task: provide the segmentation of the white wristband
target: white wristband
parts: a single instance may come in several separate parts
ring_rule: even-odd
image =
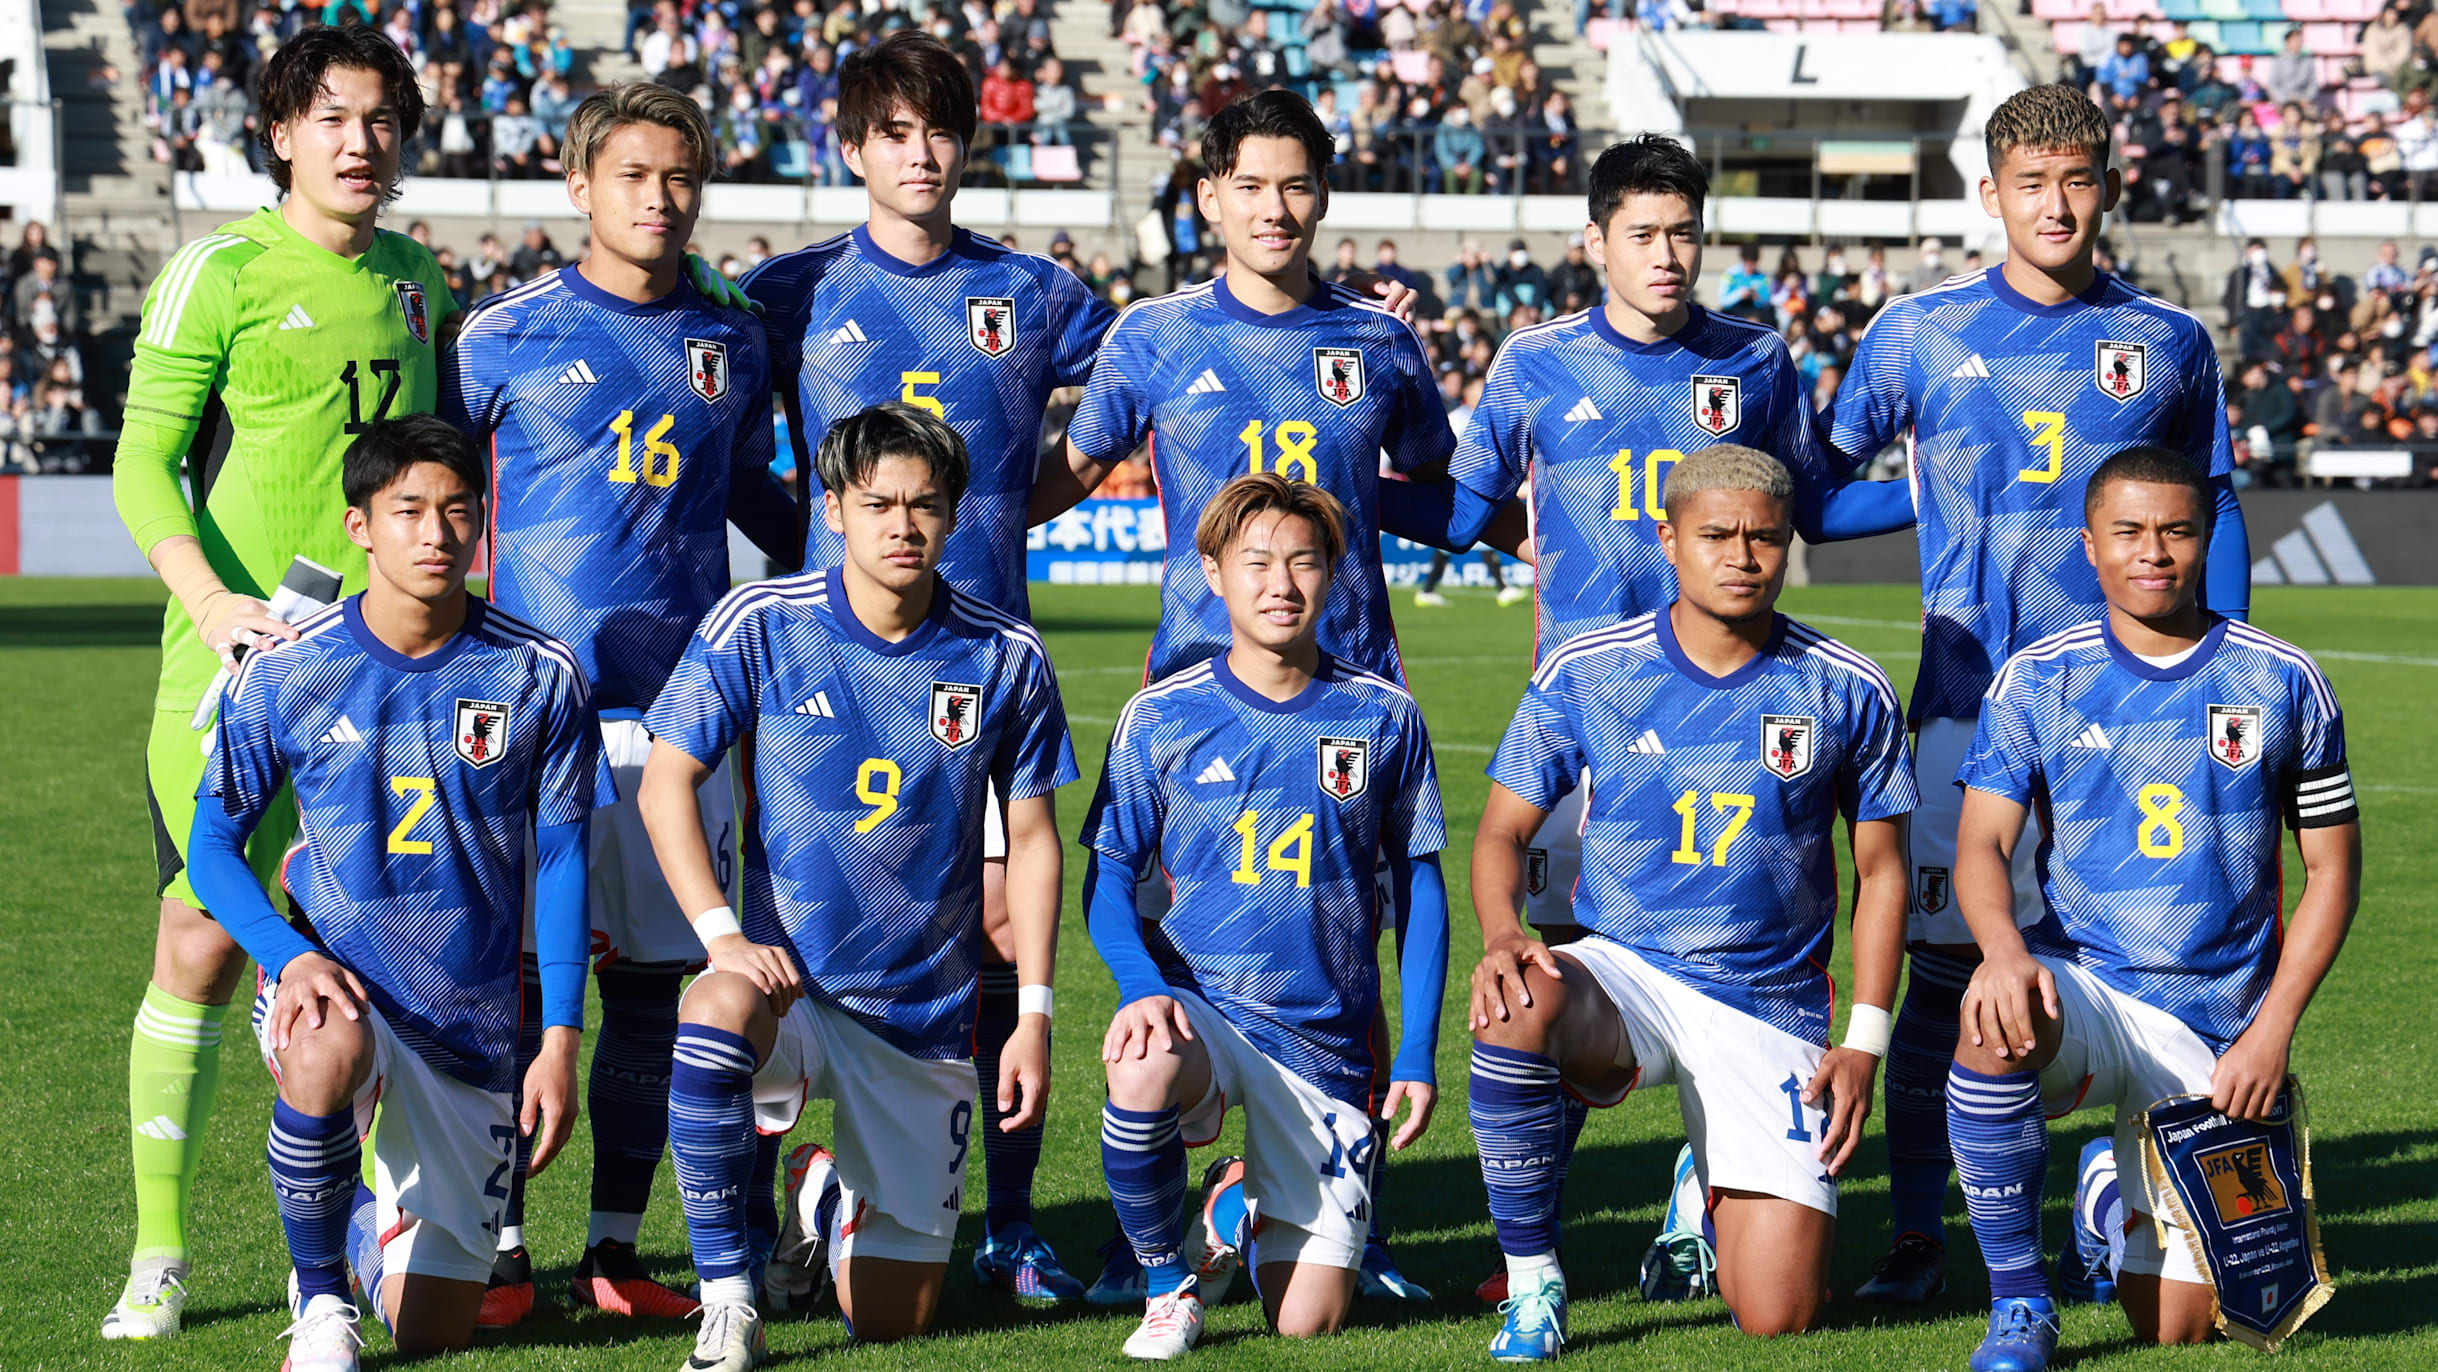
[[[742,934],[741,926],[730,907],[724,905],[705,909],[692,917],[693,933],[706,948],[714,940],[732,934]]]
[[[1867,1053],[1875,1057],[1884,1057],[1891,1042],[1893,1021],[1889,1010],[1866,1004],[1856,1004],[1851,1011],[1848,1027],[1842,1047]]]
[[[1035,984],[1020,986],[1017,991],[1017,1006],[1019,1015],[1038,1014],[1046,1018],[1052,1017],[1054,996],[1053,987],[1046,985]]]

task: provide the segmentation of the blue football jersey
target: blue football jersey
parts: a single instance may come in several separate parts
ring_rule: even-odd
[[[1664,609],[1568,640],[1540,663],[1488,770],[1491,778],[1544,811],[1592,772],[1573,909],[1581,927],[1635,950],[1655,966],[1705,994],[1808,1041],[1825,1041],[1834,1006],[1828,971],[1838,899],[1833,834],[1839,814],[1861,822],[1905,816],[1918,802],[1899,702],[1885,674],[1865,656],[1781,615],[1761,653],[1727,677],[1713,677],[1685,657]]]
[[[1807,386],[1777,334],[1769,328],[1693,306],[1686,326],[1667,339],[1646,345],[1624,337],[1597,307],[1516,332],[1502,345],[1451,468],[1452,478],[1495,507],[1528,483],[1536,564],[1536,661],[1570,637],[1668,606],[1677,596],[1676,579],[1658,544],[1666,474],[1684,454],[1722,441],[1745,444],[1775,456],[1804,487],[1819,488],[1832,478],[1817,439]]]
[[[1909,435],[1923,591],[1924,651],[1908,717],[1972,719],[1999,665],[2029,643],[2088,620],[2103,607],[2096,579],[2080,547],[2085,483],[2101,461],[2127,447],[2150,443],[2183,452],[2210,477],[2232,471],[2221,371],[2207,328],[2196,317],[2103,273],[2082,296],[2056,306],[2037,305],[2006,284],[1998,267],[1890,301],[1871,321],[1825,420],[1830,447],[1860,460]]]
[[[684,283],[657,303],[637,304],[603,292],[570,266],[475,306],[444,369],[438,413],[492,451],[490,598],[574,648],[604,710],[647,708],[686,646],[687,636],[730,585],[727,521],[732,492],[767,492],[772,443],[769,370],[760,325],[748,311],[713,305]]]
[[[611,796],[596,789],[601,741],[587,686],[571,648],[473,598],[462,630],[425,657],[404,658],[373,637],[361,618],[360,597],[351,597],[302,621],[298,640],[248,656],[221,711],[197,803],[222,805],[241,827],[251,828],[287,781],[293,785],[304,847],[286,865],[286,880],[324,949],[363,980],[374,1004],[401,1039],[436,1069],[490,1092],[514,1089],[528,852],[533,829],[579,821]]]
[[[929,263],[913,267],[876,246],[862,228],[764,261],[742,278],[742,289],[763,308],[778,384],[794,387],[807,455],[834,421],[884,401],[903,400],[931,410],[956,429],[967,445],[973,473],[939,570],[964,593],[1029,619],[1024,553],[1028,501],[1039,465],[1044,413],[1055,390],[1083,385],[1116,312],[1066,269],[1047,257],[1014,252],[987,238],[957,229],[949,250]],[[807,567],[835,565],[844,557],[842,540],[817,517],[811,522]]]
[[[702,624],[645,722],[654,735],[708,765],[749,734],[757,821],[745,831],[741,924],[752,942],[789,950],[812,997],[834,1005],[910,1056],[944,1060],[970,1055],[975,1017],[986,793],[994,787],[1009,801],[1041,796],[1077,777],[1055,677],[1039,636],[1021,621],[941,583],[925,624],[897,643],[879,639],[854,616],[833,569],[750,585],[732,592]]]
[[[1112,330],[1068,435],[1086,458],[1108,461],[1134,451],[1151,433],[1166,545],[1161,616],[1146,671],[1153,682],[1229,648],[1232,641],[1224,604],[1207,589],[1193,539],[1203,509],[1227,481],[1250,471],[1272,471],[1324,487],[1348,509],[1347,544],[1320,621],[1320,647],[1348,663],[1398,682],[1403,680],[1380,560],[1377,486],[1382,456],[1400,473],[1447,461],[1455,445],[1427,359],[1410,327],[1357,291],[1318,282],[1306,304],[1272,316],[1239,303],[1221,278],[1131,306]]]
[[[1116,724],[1101,784],[1081,829],[1082,843],[1140,877],[1161,870],[1172,885],[1173,903],[1145,940],[1166,982],[1204,997],[1269,1057],[1335,1098],[1360,1107],[1369,1097],[1374,1061],[1372,1033],[1381,993],[1376,947],[1381,912],[1374,873],[1382,856],[1421,857],[1445,847],[1444,824],[1429,738],[1417,703],[1390,680],[1325,656],[1313,682],[1293,700],[1273,701],[1235,679],[1222,655],[1189,667],[1134,696]]]
[[[2280,826],[2311,827],[2353,822],[2358,813],[2348,770],[2341,711],[2329,684],[2305,652],[2244,623],[2219,620],[2185,660],[2162,668],[2128,653],[2101,619],[2041,640],[2010,659],[1991,687],[1957,783],[2032,806],[2042,819],[2037,858],[2047,913],[2026,935],[2035,951],[2069,957],[2123,993],[2172,1014],[2222,1052],[2252,1020],[2277,968],[2281,938]]]

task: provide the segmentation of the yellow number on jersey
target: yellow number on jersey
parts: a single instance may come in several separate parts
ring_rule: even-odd
[[[889,759],[871,758],[864,761],[859,767],[855,791],[856,798],[872,808],[866,815],[855,822],[855,831],[860,834],[867,833],[893,815],[900,806],[897,797],[902,781],[902,773],[898,764]]]
[[[1268,469],[1285,478],[1318,485],[1317,461],[1312,452],[1317,436],[1316,427],[1305,421],[1284,421],[1268,431],[1277,444],[1278,454]],[[1264,453],[1264,421],[1252,420],[1240,431],[1240,439],[1247,444],[1250,472],[1257,474],[1265,470]]]
[[[942,420],[946,419],[944,403],[934,395],[921,392],[918,387],[939,385],[942,378],[940,373],[933,371],[903,371],[901,375],[901,401],[929,411]]]
[[[659,489],[673,484],[679,475],[680,455],[674,444],[665,441],[665,436],[674,424],[674,415],[664,414],[644,436],[644,459],[640,470],[633,464],[632,449],[634,412],[623,409],[609,427],[617,436],[617,461],[606,477],[611,483],[626,484],[642,483]]]
[[[1298,887],[1310,887],[1311,854],[1315,816],[1308,812],[1298,817],[1274,838],[1265,851],[1267,870],[1293,873]],[[1239,864],[1230,877],[1236,884],[1257,885],[1262,875],[1255,865],[1257,853],[1261,851],[1258,839],[1258,811],[1246,810],[1232,826],[1241,839]]]
[[[434,851],[430,840],[417,840],[407,837],[437,802],[435,778],[397,776],[389,779],[389,785],[394,797],[413,797],[406,814],[388,834],[386,852],[395,855],[430,855]]]
[[[1712,866],[1724,866],[1730,849],[1749,820],[1757,802],[1750,794],[1710,793],[1709,801],[1715,813],[1729,815],[1726,824],[1717,837],[1708,859]],[[1698,844],[1696,834],[1699,792],[1687,789],[1671,809],[1681,817],[1680,845],[1671,854],[1672,862],[1683,865],[1702,865],[1705,857]]]
[[[2021,419],[2031,429],[2030,442],[2035,449],[2045,449],[2047,459],[2045,467],[2021,469],[2017,475],[2019,481],[2042,484],[2054,483],[2062,475],[2062,461],[2067,419],[2062,412],[2024,411]]]
[[[1665,519],[1663,490],[1666,468],[1681,460],[1683,454],[1677,449],[1653,449],[1642,457],[1642,497],[1638,506],[1635,496],[1634,485],[1635,456],[1631,450],[1620,449],[1608,465],[1618,478],[1617,502],[1608,516],[1614,521],[1639,519],[1646,514],[1653,519]]]
[[[2144,818],[2137,830],[2137,848],[2144,856],[2163,859],[2177,857],[2183,849],[2184,833],[2180,820],[2185,801],[2176,785],[2161,783],[2143,786],[2137,796]]]

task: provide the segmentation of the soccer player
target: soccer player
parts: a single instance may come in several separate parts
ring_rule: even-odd
[[[1670,607],[1572,637],[1541,662],[1489,769],[1493,784],[1473,851],[1473,896],[1486,951],[1472,978],[1470,1112],[1512,1297],[1490,1351],[1502,1362],[1555,1358],[1566,1340],[1568,1290],[1558,1259],[1557,1159],[1564,1129],[1563,1093],[1614,1106],[1636,1087],[1673,1083],[1716,1230],[1719,1290],[1744,1333],[1770,1336],[1811,1328],[1823,1304],[1840,1174],[1860,1139],[1901,961],[1904,896],[1900,821],[1916,804],[1901,715],[1888,679],[1862,655],[1774,612],[1793,528],[1794,483],[1782,465],[1752,448],[1717,444],[1686,456],[1664,478],[1661,544],[1680,586]],[[1586,808],[1576,913],[1586,935],[1554,951],[1519,928],[1528,843],[1558,799],[1590,771],[1598,779]],[[1849,822],[1857,879],[1853,924],[1856,1008],[1843,1047],[1825,1047],[1835,996],[1827,974],[1838,889],[1832,833],[1841,814]]]
[[[2250,556],[2235,495],[2220,367],[2206,328],[2197,318],[2095,269],[2094,254],[2104,215],[2120,196],[2106,116],[2079,90],[2046,84],[2010,96],[1984,126],[1990,174],[1979,183],[1984,211],[2003,221],[2009,252],[2004,263],[1889,302],[1871,322],[1824,424],[1831,448],[1860,459],[1907,438],[1923,581],[1923,654],[1909,709],[1924,807],[1910,826],[1911,974],[1888,1063],[1886,1104],[1895,1244],[1857,1297],[1896,1304],[1924,1301],[1944,1290],[1944,1206],[1950,1162],[1943,1097],[1961,997],[1979,953],[1952,897],[1959,795],[1951,784],[1996,667],[2033,641],[2088,620],[2102,605],[2098,585],[2075,549],[2082,521],[2076,495],[2102,458],[2131,444],[2154,443],[2182,453],[2213,485],[2214,528],[2204,603],[2239,620],[2248,609]],[[2015,911],[2028,922],[2040,913],[2027,850],[2018,850]]]
[[[827,525],[845,546],[842,565],[736,590],[703,623],[645,720],[655,739],[640,801],[662,867],[711,959],[682,1003],[671,1095],[672,1148],[705,1309],[691,1370],[737,1372],[762,1356],[745,1213],[758,1124],[783,1134],[812,1094],[835,1101],[838,1150],[805,1170],[841,1184],[835,1203],[821,1204],[826,1185],[791,1186],[786,1239],[811,1237],[801,1265],[830,1273],[855,1336],[880,1342],[922,1334],[935,1312],[958,1217],[971,1127],[984,811],[993,788],[1006,799],[1008,898],[1025,1009],[1001,1056],[996,1101],[1018,1129],[1035,1124],[1047,1097],[1049,1024],[1061,863],[1052,792],[1077,776],[1051,663],[1030,626],[952,587],[937,571],[968,476],[965,450],[954,429],[920,408],[894,401],[833,424],[816,453]],[[753,735],[753,822],[745,833],[741,925],[705,847],[698,792],[728,748]]]
[[[1092,854],[1088,884],[1092,938],[1120,984],[1121,1005],[1103,1041],[1109,1096],[1102,1132],[1103,1167],[1127,1239],[1148,1277],[1148,1310],[1123,1350],[1134,1359],[1173,1359],[1190,1350],[1249,1243],[1248,1203],[1261,1216],[1255,1268],[1267,1319],[1280,1333],[1303,1337],[1339,1329],[1357,1289],[1379,1156],[1369,1112],[1381,995],[1375,949],[1381,914],[1374,863],[1384,853],[1407,925],[1401,949],[1402,1034],[1382,1115],[1408,1114],[1390,1146],[1403,1150],[1427,1129],[1436,1099],[1434,1057],[1449,935],[1439,857],[1445,835],[1429,738],[1416,702],[1395,683],[1323,653],[1317,641],[1348,535],[1345,507],[1320,488],[1266,471],[1230,480],[1204,506],[1194,540],[1208,591],[1225,605],[1232,646],[1145,689],[1121,713],[1082,840]],[[1246,1110],[1246,1157],[1215,1166],[1191,1255],[1184,1235],[1185,1146],[1217,1138],[1231,1104]],[[1173,888],[1173,903],[1146,940],[1134,886],[1157,870]]]
[[[2039,1240],[2049,1112],[2116,1106],[2116,1155],[2136,1158],[2139,1115],[2163,1097],[2197,1093],[2234,1118],[2266,1119],[2282,1091],[2295,1027],[2342,945],[2358,902],[2360,818],[2348,769],[2342,715],[2329,684],[2302,650],[2201,605],[2217,492],[2183,452],[2144,445],[2108,457],[2085,483],[2084,555],[2107,601],[2102,617],[2036,641],[2006,662],[1988,691],[1962,771],[1955,895],[1984,956],[1966,992],[1947,1097],[1948,1121],[1975,1235],[1989,1267],[1994,1306],[1975,1372],[2040,1372],[2055,1351],[2059,1325]],[[2216,1299],[2191,1246],[2138,1167],[2130,1169],[2117,1291],[2139,1341],[2187,1344],[2211,1334]],[[2025,928],[2010,873],[2032,807],[2048,818],[2037,848],[2042,897]],[[2280,823],[2295,830],[2305,878],[2301,896],[2281,921]]]
[[[571,650],[464,590],[482,527],[486,473],[471,443],[430,415],[383,421],[356,439],[345,453],[346,536],[370,558],[366,590],[302,621],[296,641],[248,657],[220,716],[189,845],[194,886],[265,973],[254,1007],[262,1050],[279,1083],[268,1142],[268,1166],[293,1266],[289,1372],[349,1372],[361,1342],[349,1266],[407,1357],[466,1347],[483,1298],[517,1139],[531,1138],[537,1172],[560,1150],[572,1127],[586,951],[585,827],[599,785],[600,739],[584,676]],[[285,867],[306,914],[294,924],[280,918],[246,863],[245,842],[287,783],[293,785],[305,842]],[[520,960],[529,840],[546,1028],[516,1106]],[[372,1131],[373,1196],[359,1203],[362,1135]]]
[[[942,573],[958,590],[1019,619],[1029,619],[1024,557],[1027,505],[1040,461],[1042,417],[1054,391],[1083,384],[1116,312],[1051,258],[1015,252],[952,223],[952,206],[976,131],[976,94],[965,64],[940,40],[910,29],[854,53],[841,65],[837,124],[844,157],[868,193],[868,222],[850,233],[763,261],[741,283],[764,312],[776,382],[787,401],[791,432],[812,436],[875,403],[896,400],[928,410],[959,431],[972,462],[972,475],[942,557]],[[985,843],[985,954],[975,1055],[988,1193],[984,1239],[975,1252],[974,1274],[1027,1300],[1072,1300],[1084,1290],[1032,1228],[1032,1184],[1043,1140],[1039,1126],[1011,1129],[996,1099],[999,1052],[1018,1020],[1014,940],[1005,905],[1006,837],[994,798]],[[814,520],[807,566],[834,565],[842,554],[840,535]]]
[[[154,968],[137,1016],[129,1060],[137,1224],[131,1275],[102,1328],[104,1338],[155,1338],[177,1333],[189,1278],[186,1208],[216,1094],[222,1026],[245,956],[190,884],[186,850],[204,751],[191,722],[217,672],[257,639],[294,639],[296,628],[268,616],[264,600],[299,555],[340,573],[347,592],[364,588],[364,554],[344,533],[341,464],[348,442],[384,417],[430,411],[437,388],[437,342],[455,308],[440,268],[424,246],[375,226],[401,175],[400,149],[415,137],[425,105],[408,58],[370,27],[312,28],[282,46],[263,66],[258,84],[260,138],[280,202],[184,245],[154,280],[143,307],[113,479],[118,513],[170,592],[146,763],[160,898]],[[267,883],[296,829],[292,804],[267,802],[248,850],[255,874]]]
[[[641,721],[698,624],[730,587],[726,525],[732,518],[773,559],[792,566],[802,551],[795,502],[769,471],[772,449],[769,372],[760,323],[747,310],[708,300],[683,278],[684,257],[714,160],[710,127],[691,99],[641,82],[594,93],[573,113],[564,146],[569,199],[590,218],[592,250],[581,264],[558,269],[472,309],[444,367],[439,413],[490,450],[497,480],[491,523],[491,600],[570,645],[584,669],[602,719],[603,747],[621,798],[593,818],[590,859],[602,1019],[587,1095],[594,1141],[589,1235],[571,1287],[576,1305],[671,1318],[693,1313],[695,1302],[650,1280],[634,1248],[667,1135],[668,1086],[681,980],[704,954],[659,870],[633,800],[650,745]],[[520,1178],[514,1180],[486,1324],[515,1324],[534,1302]],[[728,871],[736,813],[726,772],[707,782],[702,798],[708,840]],[[539,1031],[538,987],[527,981],[528,1054]]]

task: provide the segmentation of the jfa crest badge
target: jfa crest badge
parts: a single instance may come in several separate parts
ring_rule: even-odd
[[[1541,848],[1529,848],[1527,854],[1527,879],[1528,895],[1539,896],[1546,892],[1549,873],[1549,851]]]
[[[1922,914],[1935,914],[1944,910],[1948,904],[1951,885],[1949,868],[1924,866],[1917,869],[1916,905]]]
[[[503,703],[460,698],[455,701],[453,739],[455,751],[465,763],[477,769],[488,767],[500,759],[508,743],[510,718],[508,706]]]
[[[2241,771],[2255,764],[2262,752],[2262,707],[2214,704],[2207,708],[2208,749],[2217,762],[2232,770]]]
[[[929,727],[936,738],[953,750],[969,744],[976,734],[982,696],[981,687],[974,685],[934,681],[931,686],[929,709]]]
[[[1368,761],[1370,740],[1321,738],[1317,745],[1320,787],[1333,799],[1342,802],[1364,793],[1369,779]]]
[[[716,402],[728,393],[730,386],[730,371],[725,344],[719,341],[687,338],[685,347],[690,385],[697,395],[706,402]]]
[[[1014,347],[1016,339],[1014,316],[1016,302],[1011,298],[967,298],[968,339],[977,350],[994,359],[1004,356]]]
[[[1805,775],[1813,766],[1816,723],[1814,717],[1766,714],[1761,717],[1763,754],[1766,770],[1783,781]]]
[[[1362,398],[1365,391],[1365,371],[1360,349],[1319,347],[1313,350],[1316,388],[1322,398],[1341,408],[1350,406]]]
[[[423,284],[416,280],[400,280],[393,284],[406,325],[418,344],[430,342],[429,319]]]
[[[1722,435],[1736,428],[1740,422],[1740,378],[1732,376],[1697,376],[1690,378],[1693,418],[1697,427],[1714,436]]]
[[[2137,396],[2145,389],[2147,344],[2101,341],[2095,344],[2095,381],[2101,391],[2112,399],[2122,402]]]

